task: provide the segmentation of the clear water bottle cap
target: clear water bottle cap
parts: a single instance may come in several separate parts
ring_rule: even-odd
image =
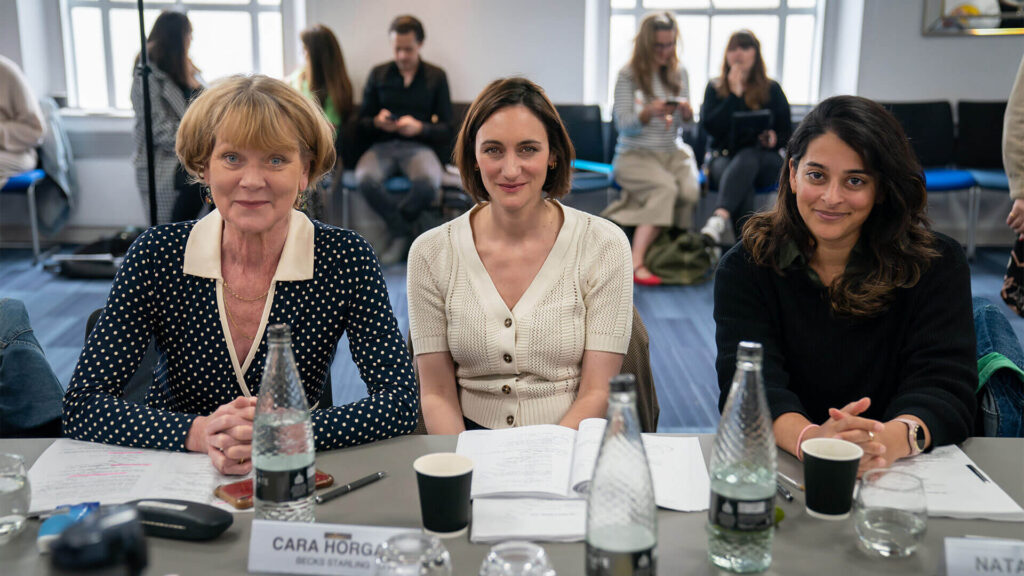
[[[609,384],[611,393],[635,392],[636,386],[635,376],[633,374],[625,373],[613,377]]]
[[[741,341],[738,346],[737,355],[737,361],[746,362],[761,362],[763,355],[763,348],[761,343],[748,341]]]
[[[275,324],[268,327],[268,336],[270,340],[278,342],[283,341],[291,341],[291,334],[289,325],[282,323],[278,324]]]

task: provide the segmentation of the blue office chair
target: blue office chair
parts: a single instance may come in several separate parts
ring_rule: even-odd
[[[958,167],[966,169],[977,183],[972,189],[971,204],[970,211],[968,257],[973,257],[975,250],[976,234],[980,213],[981,191],[992,191],[1006,195],[1009,191],[1009,181],[1002,162],[1003,121],[1007,101],[983,102],[959,101],[957,105],[959,134],[957,138],[956,163]]]
[[[46,173],[41,169],[35,169],[13,175],[0,190],[4,194],[25,194],[27,198],[31,231],[33,252],[33,264],[37,264],[41,257],[39,231],[39,224],[37,211],[35,191],[37,184],[46,177]]]
[[[967,257],[973,258],[974,243],[974,230],[970,223],[976,218],[974,197],[977,193],[975,178],[969,171],[953,167],[955,142],[952,106],[946,101],[882,103],[884,107],[894,115],[903,127],[924,171],[926,189],[928,193],[940,193],[965,191],[968,197],[967,242]]]

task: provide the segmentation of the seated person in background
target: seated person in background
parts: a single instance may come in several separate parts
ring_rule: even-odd
[[[133,244],[113,284],[106,307],[86,343],[64,401],[64,434],[77,439],[140,447],[208,453],[217,469],[226,474],[246,474],[251,468],[252,421],[267,351],[265,328],[281,322],[290,325],[296,363],[311,407],[316,448],[321,451],[410,433],[416,425],[417,392],[407,350],[394,318],[382,274],[369,244],[353,232],[311,221],[293,209],[299,195],[331,168],[335,157],[331,127],[314,103],[283,82],[258,75],[225,78],[198,97],[182,119],[176,151],[184,167],[208,189],[218,208],[201,220],[150,228]],[[351,353],[370,396],[345,406],[316,408],[340,338],[347,330]],[[144,406],[120,398],[153,337],[167,364],[166,377],[154,384]]]
[[[414,233],[414,221],[434,202],[440,188],[443,168],[440,158],[451,139],[452,106],[445,72],[440,68],[422,61],[419,54],[424,38],[423,25],[411,15],[396,17],[388,29],[396,60],[375,67],[367,78],[359,115],[360,136],[372,144],[359,160],[355,169],[358,188],[372,208],[387,224],[391,237],[387,248],[381,252],[381,263],[388,264],[404,260]],[[407,194],[397,199],[383,187],[386,178],[402,173],[410,180],[411,188]]]
[[[45,123],[41,109],[23,73],[14,62],[0,55],[0,189],[12,175],[36,168],[38,160],[36,149],[41,143],[45,134]]]
[[[690,228],[694,211],[700,192],[692,148],[682,142],[679,134],[684,122],[693,121],[693,111],[689,103],[688,74],[676,55],[678,25],[670,13],[656,13],[645,17],[635,41],[631,62],[620,70],[615,88],[614,115],[619,135],[614,162],[615,179],[622,186],[622,196],[601,214],[623,226],[635,226],[632,243],[632,262],[635,283],[646,285],[660,284],[661,280],[644,266],[644,255],[663,227]]]
[[[861,445],[865,453],[860,470],[887,466],[896,460],[936,446],[960,442],[972,432],[976,405],[977,374],[969,270],[960,244],[929,229],[923,174],[900,124],[878,104],[860,97],[838,96],[822,101],[800,124],[789,145],[774,209],[751,217],[743,231],[743,241],[728,252],[719,263],[715,284],[715,312],[721,409],[727,399],[739,341],[755,341],[764,344],[763,373],[777,446],[800,457],[800,442],[813,437],[839,437]]]
[[[353,121],[355,116],[352,87],[341,49],[336,37],[328,27],[318,24],[303,31],[300,35],[303,47],[304,66],[289,77],[289,83],[318,104],[334,127],[337,156],[335,167],[339,172],[343,164],[343,154],[351,154],[350,131],[355,125]]]
[[[718,205],[700,232],[713,244],[721,244],[726,237],[726,230],[731,225],[736,234],[740,233],[744,221],[754,210],[755,189],[773,184],[778,178],[783,163],[778,149],[785,146],[791,132],[791,113],[788,101],[780,85],[767,77],[758,39],[748,29],[732,33],[724,56],[721,76],[707,83],[701,113],[701,122],[708,135],[712,156],[708,166],[710,187],[718,191]],[[770,110],[772,128],[757,135],[748,135],[734,125],[734,114],[758,110]]]
[[[471,105],[459,134],[454,155],[466,190],[478,204],[455,220],[424,233],[411,247],[408,269],[408,292],[411,335],[421,384],[423,416],[429,433],[454,434],[468,428],[501,428],[545,423],[576,428],[583,418],[605,416],[609,379],[618,373],[632,333],[632,290],[629,244],[621,230],[610,222],[562,205],[556,200],[569,192],[574,149],[557,112],[540,87],[520,77],[493,81]]]

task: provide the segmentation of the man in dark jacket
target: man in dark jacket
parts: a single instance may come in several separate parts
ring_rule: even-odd
[[[359,120],[361,135],[370,146],[357,162],[356,175],[359,190],[388,226],[391,238],[387,247],[379,256],[384,264],[400,261],[405,257],[413,236],[413,222],[437,197],[442,175],[442,156],[452,140],[452,109],[446,75],[443,69],[425,62],[419,56],[425,35],[422,24],[414,16],[404,15],[394,19],[388,29],[395,56],[394,60],[377,66],[372,70],[365,85]],[[383,185],[390,176],[404,174],[412,185],[408,192],[400,196],[388,192]]]

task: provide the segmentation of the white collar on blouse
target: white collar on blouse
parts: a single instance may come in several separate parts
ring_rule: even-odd
[[[221,247],[223,220],[216,208],[195,224],[189,235],[185,249],[183,270],[185,274],[222,280],[221,265]],[[314,227],[311,221],[301,212],[292,209],[288,233],[273,280],[278,281],[295,281],[312,279],[314,267]]]

